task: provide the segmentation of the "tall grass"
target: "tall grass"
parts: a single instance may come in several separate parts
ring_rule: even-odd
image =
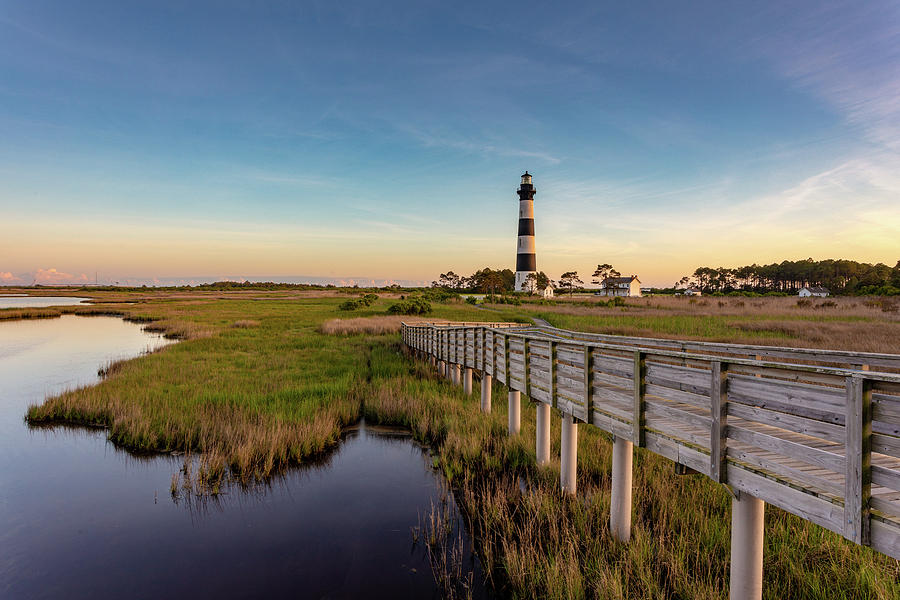
[[[249,484],[321,453],[337,443],[342,427],[364,415],[371,421],[405,426],[434,449],[435,465],[452,485],[469,524],[485,571],[502,595],[517,598],[725,598],[728,589],[729,497],[725,489],[700,476],[677,476],[670,461],[639,449],[635,450],[633,540],[625,546],[608,534],[611,446],[609,436],[589,426],[579,429],[578,496],[574,499],[558,493],[558,461],[547,467],[536,467],[534,451],[534,411],[524,407],[521,436],[507,436],[504,388],[495,385],[493,414],[481,414],[477,400],[437,379],[428,365],[402,357],[394,334],[380,333],[387,299],[356,313],[365,320],[347,325],[347,335],[325,335],[324,323],[337,317],[340,298],[272,298],[262,301],[234,295],[219,299],[186,295],[176,298],[154,296],[122,309],[128,317],[184,332],[186,341],[137,359],[114,364],[100,384],[71,391],[28,409],[30,423],[66,421],[107,426],[112,441],[135,450],[187,452],[184,470],[173,477],[173,491],[180,496],[201,487],[214,493],[228,480]],[[900,598],[900,564],[771,506],[766,515],[765,590],[766,598]],[[725,336],[747,322],[764,328],[799,323],[856,327],[870,318],[856,314],[832,321],[772,317],[763,312],[751,315],[680,315],[672,322],[639,306],[616,314],[585,307],[507,307],[497,313],[460,305],[435,305],[436,318],[455,320],[510,320],[537,313],[600,329],[618,326],[670,335]],[[552,451],[559,457],[559,419],[553,416]],[[777,339],[793,340],[809,332],[789,330]],[[249,327],[233,326],[242,320],[258,323]]]
[[[405,369],[398,351],[375,346],[369,360],[384,376],[373,378],[364,409],[367,419],[404,425],[435,449],[437,465],[455,486],[457,499],[467,516],[483,566],[496,587],[512,598],[723,598],[727,597],[730,536],[730,497],[725,489],[702,476],[676,476],[672,462],[637,448],[634,464],[634,511],[632,540],[628,545],[617,542],[608,531],[610,487],[611,438],[597,429],[582,426],[578,435],[578,496],[573,498],[559,493],[559,460],[546,467],[536,467],[534,451],[534,410],[524,410],[521,435],[507,436],[505,401],[495,401],[492,415],[481,414],[477,397],[468,398],[435,377],[427,364],[418,361]],[[826,530],[776,508],[768,507],[766,517],[765,598],[900,598],[900,562],[855,545]],[[553,415],[552,455],[559,457],[559,419]],[[504,388],[495,385],[495,399],[503,399]]]

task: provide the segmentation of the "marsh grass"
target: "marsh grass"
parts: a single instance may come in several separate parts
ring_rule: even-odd
[[[624,546],[608,534],[611,439],[596,428],[580,427],[577,498],[558,493],[558,458],[548,467],[536,467],[534,451],[534,411],[523,406],[521,435],[507,436],[504,388],[495,385],[493,414],[481,414],[478,400],[438,379],[429,364],[402,356],[395,334],[367,324],[381,321],[388,299],[356,313],[366,321],[354,335],[325,335],[321,325],[334,317],[343,298],[183,298],[154,297],[122,309],[126,317],[183,333],[186,340],[146,356],[117,364],[99,385],[72,390],[28,409],[28,421],[35,425],[66,422],[105,426],[112,441],[133,450],[184,453],[184,465],[173,477],[171,493],[179,502],[220,493],[229,486],[267,481],[283,469],[323,454],[338,442],[342,428],[364,416],[368,422],[403,426],[432,448],[435,467],[444,474],[469,525],[484,572],[501,595],[518,598],[726,598],[728,589],[729,497],[726,491],[703,476],[676,476],[671,462],[640,449],[635,452],[633,541]],[[882,600],[900,597],[900,563],[770,506],[766,515],[765,594],[767,598],[862,598]],[[763,331],[800,322],[801,329],[781,331],[775,339],[795,341],[809,335],[802,322],[838,327],[891,323],[850,308],[841,318],[780,317],[764,310],[740,315],[718,314],[728,308],[709,303],[710,314],[668,314],[677,320],[666,325],[666,309],[639,307],[614,313],[586,307],[518,307],[486,312],[461,304],[435,306],[436,318],[469,321],[511,319],[538,313],[599,329],[618,326],[668,335],[751,335],[740,327],[759,326],[757,341],[774,339]],[[464,588],[466,573],[453,567],[454,536],[447,536],[438,567]],[[559,457],[559,418],[552,416],[552,454]],[[241,319],[259,323],[251,327],[233,327]]]
[[[362,334],[375,335],[398,333],[401,329],[401,325],[405,322],[409,323],[417,321],[429,321],[421,317],[388,315],[380,316],[358,317],[344,319],[336,318],[327,320],[319,326],[318,332],[328,335],[358,335]]]

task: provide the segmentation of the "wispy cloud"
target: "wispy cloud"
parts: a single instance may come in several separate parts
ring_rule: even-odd
[[[900,5],[895,2],[870,2],[844,5],[819,5],[816,10],[802,13],[802,19],[760,38],[758,50],[772,62],[778,72],[799,87],[819,97],[843,115],[849,123],[860,128],[871,142],[900,152]]]
[[[76,275],[60,271],[55,268],[44,269],[40,268],[32,275],[36,284],[57,284],[80,283],[88,282],[89,280],[86,274],[83,273]]]
[[[444,148],[460,151],[465,153],[508,158],[527,158],[537,160],[550,165],[559,165],[563,159],[545,150],[525,150],[515,147],[514,143],[506,136],[495,141],[487,139],[443,132],[425,130],[406,123],[399,123],[395,125],[398,130],[412,138],[423,147],[430,148]]]

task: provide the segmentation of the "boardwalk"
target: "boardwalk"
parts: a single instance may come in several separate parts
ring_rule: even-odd
[[[556,408],[562,417],[561,488],[576,493],[577,431],[579,422],[599,428],[614,435],[611,528],[620,541],[630,538],[632,446],[641,446],[728,487],[733,496],[731,598],[759,598],[761,593],[764,502],[771,504],[892,557],[900,559],[900,355],[785,348],[600,335],[507,323],[419,324],[403,325],[404,344],[471,392],[473,373],[482,378],[482,409],[490,410],[491,381],[495,377],[509,388],[510,433],[518,433],[521,393],[537,405],[537,461],[549,462],[549,409]]]

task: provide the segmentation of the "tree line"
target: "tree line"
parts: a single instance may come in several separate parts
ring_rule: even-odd
[[[451,271],[440,274],[439,278],[431,283],[432,288],[441,288],[449,291],[491,294],[501,294],[515,291],[515,272],[510,269],[494,269],[486,267],[469,276],[461,276]],[[549,285],[564,291],[570,292],[582,288],[583,281],[579,277],[576,271],[569,271],[561,274],[558,280],[552,280],[544,272],[540,271],[529,275],[524,283],[526,288],[538,291],[542,290]]]
[[[493,269],[489,267],[485,267],[468,276],[462,276],[450,271],[440,274],[439,278],[431,283],[433,288],[441,288],[452,291],[492,294],[511,292],[515,290],[515,272],[510,269]],[[554,284],[544,272],[538,272],[531,277],[535,289],[542,289],[548,285]]]
[[[778,292],[795,294],[804,287],[825,287],[833,294],[854,295],[900,295],[900,259],[893,268],[883,263],[872,264],[842,259],[829,259],[818,261],[809,258],[804,260],[759,265],[755,264],[734,268],[724,268],[698,267],[694,272],[675,283],[674,288],[694,287],[705,293],[753,292],[760,293]]]

